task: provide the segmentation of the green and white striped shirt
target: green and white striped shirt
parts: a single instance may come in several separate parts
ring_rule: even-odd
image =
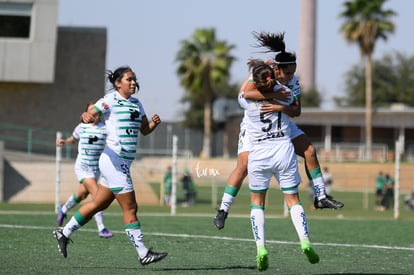
[[[97,110],[99,114],[104,116],[107,132],[108,133],[106,142],[107,146],[111,149],[120,157],[127,160],[133,161],[135,158],[139,132],[142,123],[142,119],[146,116],[142,103],[137,98],[131,97],[128,99],[123,98],[118,92],[113,92],[106,95],[95,103],[94,108]]]

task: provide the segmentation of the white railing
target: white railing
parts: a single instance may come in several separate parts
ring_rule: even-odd
[[[333,161],[367,161],[366,150],[365,144],[355,143],[333,143],[330,150],[328,151],[324,149],[324,143],[313,143],[317,151],[318,157],[320,160]],[[388,146],[385,144],[372,144],[371,156],[370,160],[374,161],[385,162],[388,160]]]

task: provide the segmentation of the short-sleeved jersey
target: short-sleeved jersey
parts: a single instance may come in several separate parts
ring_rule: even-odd
[[[297,192],[297,187],[301,180],[297,166],[297,160],[291,140],[292,132],[290,118],[282,112],[264,113],[260,111],[262,104],[267,104],[267,101],[253,101],[247,100],[248,104],[247,109],[245,110],[247,133],[249,140],[252,145],[249,152],[248,165],[249,189],[258,191],[267,190],[272,176],[276,177],[283,192],[290,194]]]
[[[72,136],[74,139],[78,140],[78,151],[77,162],[81,165],[87,166],[93,171],[99,170],[99,158],[104,148],[107,134],[105,125],[103,122],[99,122],[99,123],[95,125],[82,123],[78,124],[73,131]]]
[[[138,140],[139,131],[141,127],[142,120],[146,115],[142,104],[137,98],[131,97],[128,99],[123,98],[118,92],[113,92],[106,95],[95,103],[94,107],[98,112],[98,113],[103,115],[107,129],[108,134],[106,142],[108,148],[112,149],[120,158],[131,161],[135,159],[136,151],[136,147]]]
[[[290,142],[291,137],[290,120],[288,116],[282,112],[264,113],[260,111],[261,105],[269,102],[267,101],[252,101],[248,100],[248,105],[244,115],[248,117],[245,122],[247,125],[249,139],[252,144],[260,144],[264,143],[286,141]]]
[[[295,76],[292,77],[292,78],[286,86],[292,91],[293,98],[296,99],[300,99],[301,94],[300,85],[298,78]]]

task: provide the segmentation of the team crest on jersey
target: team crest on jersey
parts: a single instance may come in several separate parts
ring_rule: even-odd
[[[89,136],[88,140],[88,144],[93,144],[93,143],[98,141],[99,139],[96,135],[94,136]]]
[[[130,117],[131,121],[135,121],[136,118],[139,118],[140,114],[140,112],[138,110],[130,109]]]
[[[109,105],[104,102],[102,104],[102,109],[107,110],[109,107]]]

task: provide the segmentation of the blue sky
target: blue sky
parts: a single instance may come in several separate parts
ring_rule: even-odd
[[[108,36],[106,69],[113,69],[122,65],[130,65],[136,73],[141,87],[138,96],[143,103],[147,114],[158,113],[163,121],[178,121],[184,106],[179,102],[185,91],[180,87],[176,71],[175,57],[180,45],[181,40],[190,38],[196,28],[216,28],[217,40],[225,40],[236,47],[232,53],[237,59],[231,70],[232,82],[242,82],[248,73],[246,63],[249,58],[260,58],[273,57],[261,53],[252,46],[255,42],[252,36],[252,31],[284,32],[288,51],[292,51],[299,55],[298,48],[300,13],[300,0],[264,0],[257,2],[242,0],[212,0],[206,1],[184,0],[59,0],[58,26],[106,27]],[[343,9],[343,0],[317,0],[317,36],[316,83],[318,90],[323,93],[323,109],[335,108],[331,97],[343,95],[344,75],[354,65],[360,62],[359,49],[354,45],[350,45],[343,39],[339,30],[342,21],[338,15]],[[385,54],[397,51],[410,55],[414,54],[414,38],[412,32],[414,1],[400,0],[389,0],[384,6],[398,12],[393,20],[396,25],[396,31],[386,42],[380,41],[375,50],[374,58],[380,58]]]

